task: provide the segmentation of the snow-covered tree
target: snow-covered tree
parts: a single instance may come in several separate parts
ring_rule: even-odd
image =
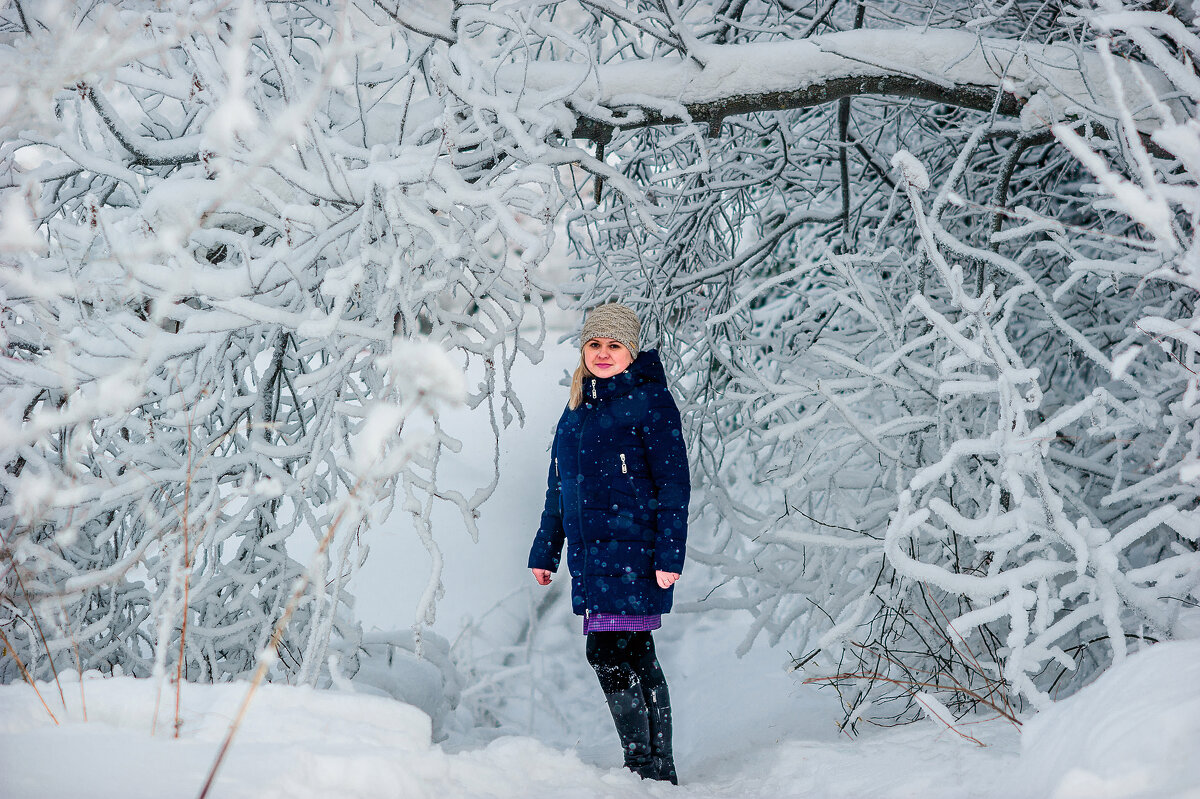
[[[0,292],[2,416],[0,420],[0,625],[9,640],[0,656],[0,679],[76,667],[178,673],[188,679],[226,679],[252,669],[304,568],[288,554],[287,540],[298,534],[326,544],[309,571],[306,594],[278,648],[277,674],[308,682],[320,680],[330,636],[353,645],[358,635],[344,584],[369,543],[368,522],[387,515],[397,492],[438,565],[441,558],[428,517],[437,500],[457,504],[468,529],[495,481],[468,497],[438,484],[439,453],[461,446],[437,424],[437,408],[463,399],[492,415],[494,429],[522,412],[506,378],[516,357],[539,358],[543,285],[536,268],[547,249],[558,196],[553,171],[537,161],[544,145],[528,131],[551,126],[538,104],[495,89],[488,65],[503,54],[468,10],[439,22],[425,13],[368,2],[129,2],[5,4],[2,24],[5,88],[0,91],[4,224]],[[418,614],[430,621],[441,589],[436,567]],[[470,391],[461,382],[466,368],[483,377]]]
[[[593,84],[574,105],[604,150],[611,177],[571,226],[585,304],[615,296],[629,298],[649,316],[687,401],[701,506],[715,536],[690,552],[720,575],[719,586],[690,608],[743,607],[754,616],[743,647],[761,635],[787,646],[810,678],[837,686],[849,718],[909,718],[928,694],[941,694],[958,711],[983,705],[1012,717],[1016,705],[1070,692],[1131,648],[1171,636],[1176,615],[1198,591],[1194,352],[1187,348],[1197,295],[1189,261],[1195,198],[1184,131],[1195,131],[1189,28],[1168,10],[1131,14],[1149,32],[1101,40],[1086,9],[1043,4],[785,4],[751,2],[647,4],[621,18],[614,4],[595,2]],[[630,52],[662,67],[656,73],[634,72]]]

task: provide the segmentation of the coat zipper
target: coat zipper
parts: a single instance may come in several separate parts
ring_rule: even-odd
[[[590,574],[587,538],[584,527],[582,498],[577,504],[577,509],[580,537],[583,548],[584,567],[582,584],[585,609],[585,620],[590,614],[590,598],[586,580]],[[589,414],[581,420],[579,431],[579,440],[581,445],[578,449],[577,460],[577,476],[583,474],[582,453],[582,444]],[[593,380],[593,395],[595,390],[595,380]]]
[[[556,481],[557,481],[559,508],[560,519],[562,519],[565,525],[564,501],[563,497],[561,475],[559,469],[558,458],[554,457],[553,461],[554,465]]]
[[[592,379],[591,384],[592,392],[592,398],[597,399],[596,383],[596,379]]]
[[[619,453],[622,474],[628,476],[628,482],[631,493],[636,503],[638,500],[638,492],[636,482],[633,476],[629,472],[625,453]]]

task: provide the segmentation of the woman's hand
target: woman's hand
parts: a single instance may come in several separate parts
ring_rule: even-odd
[[[656,579],[659,586],[663,589],[670,588],[675,582],[679,580],[681,575],[678,573],[674,573],[657,570],[656,573]]]
[[[531,570],[535,579],[539,584],[544,586],[549,584],[552,580],[552,572],[544,569],[533,568]]]

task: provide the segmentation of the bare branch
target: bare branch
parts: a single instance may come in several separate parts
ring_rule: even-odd
[[[382,0],[374,0],[375,4],[391,18],[401,26],[418,34],[442,41],[448,44],[455,44],[458,40],[454,32],[449,26],[443,27],[435,20],[428,18],[416,20],[410,15],[401,16],[400,11],[402,3],[398,0],[395,4],[395,8],[391,8]]]
[[[688,121],[718,119],[743,114],[813,107],[853,96],[870,95],[918,99],[986,112],[996,108],[1001,115],[1014,117],[1019,115],[1023,103],[1015,94],[1000,91],[1000,103],[996,103],[997,90],[991,86],[969,85],[946,86],[904,75],[834,78],[788,91],[737,94],[712,101],[685,104],[688,119],[678,114],[666,114],[653,108],[621,106],[622,116],[616,119],[599,120],[580,114],[572,136],[576,138],[596,139],[615,124],[624,129],[640,128],[684,123]]]

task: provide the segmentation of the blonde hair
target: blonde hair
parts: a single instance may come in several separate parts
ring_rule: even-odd
[[[586,367],[583,355],[582,348],[580,354],[580,361],[573,374],[570,388],[570,392],[568,406],[571,410],[577,409],[583,400],[583,381],[593,376]]]

